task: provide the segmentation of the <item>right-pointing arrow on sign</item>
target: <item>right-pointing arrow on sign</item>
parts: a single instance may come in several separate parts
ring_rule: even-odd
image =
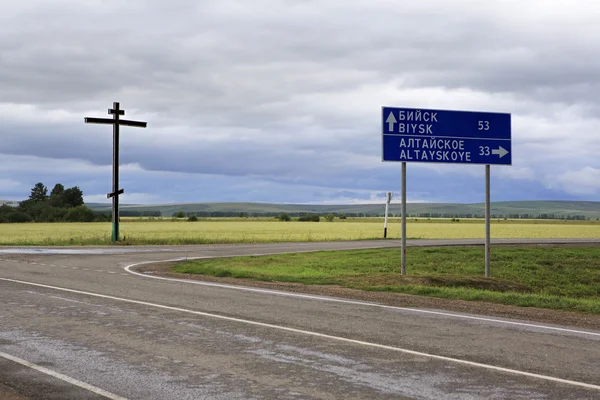
[[[501,158],[510,152],[507,151],[507,150],[500,146],[499,147],[498,149],[494,149],[492,150],[492,154],[496,154],[500,156],[498,157]]]

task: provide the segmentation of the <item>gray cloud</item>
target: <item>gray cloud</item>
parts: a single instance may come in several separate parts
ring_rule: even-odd
[[[424,1],[416,3],[381,1],[199,1],[183,0],[168,2],[155,0],[84,2],[65,0],[15,2],[1,1],[3,12],[0,19],[0,153],[68,161],[77,159],[106,168],[111,161],[110,128],[83,125],[83,116],[105,116],[113,101],[120,100],[128,118],[148,120],[148,130],[122,129],[122,162],[137,164],[154,177],[162,171],[203,179],[248,179],[260,185],[301,185],[330,198],[340,191],[384,191],[398,180],[393,166],[381,164],[380,109],[382,105],[500,111],[513,113],[514,170],[497,174],[505,182],[525,181],[561,195],[592,196],[600,192],[599,187],[587,184],[600,166],[596,156],[600,138],[595,132],[600,111],[598,49],[600,7],[591,2],[501,1]],[[419,183],[423,179],[443,183],[451,173],[463,186],[461,198],[467,199],[477,167],[420,165],[413,168],[418,177],[414,190],[430,198],[445,196]],[[20,182],[17,170],[0,178]],[[542,177],[565,176],[560,185]],[[152,187],[139,187],[139,193],[152,193]],[[585,191],[568,187],[585,182]],[[160,185],[171,185],[166,178]]]

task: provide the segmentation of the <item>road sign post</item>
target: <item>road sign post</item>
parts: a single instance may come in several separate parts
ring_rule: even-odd
[[[406,162],[465,164],[481,164],[486,166],[486,276],[489,276],[490,231],[489,226],[489,185],[490,165],[512,165],[512,148],[511,115],[507,113],[421,109],[389,107],[382,107],[382,162],[402,162],[402,200],[403,204],[402,219],[402,273],[405,274],[405,214]]]
[[[105,124],[113,126],[113,163],[112,186],[112,192],[107,194],[107,198],[112,198],[112,234],[111,238],[112,242],[118,242],[120,239],[119,214],[119,195],[124,193],[124,189],[119,189],[119,129],[121,125],[128,126],[146,128],[148,124],[145,122],[120,119],[120,116],[124,115],[125,111],[121,109],[119,102],[113,102],[113,108],[108,110],[108,114],[112,114],[114,118],[98,118],[88,117],[84,118],[84,123]]]
[[[402,168],[401,177],[402,181],[401,192],[401,252],[401,275],[406,275],[406,185],[406,175],[407,167],[406,162],[402,162]]]
[[[490,165],[486,165],[485,168],[485,277],[488,278],[490,277],[490,251],[491,253],[490,244],[491,240],[490,233]]]

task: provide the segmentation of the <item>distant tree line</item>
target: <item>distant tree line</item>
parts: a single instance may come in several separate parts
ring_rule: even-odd
[[[233,217],[244,218],[273,217],[278,218],[282,212],[250,212],[228,211],[199,211],[191,212],[177,211],[171,215],[177,218],[189,217],[193,215],[202,218],[209,218],[207,217],[220,218]],[[568,220],[589,220],[590,218],[583,215],[575,215],[539,214],[492,214],[490,218],[497,219],[545,219]],[[343,219],[348,218],[383,217],[385,213],[349,213],[327,212],[322,213],[308,212],[284,212],[290,217],[305,220],[314,215],[318,215],[325,217],[328,215]],[[445,218],[449,219],[456,218],[484,218],[485,214],[471,213],[418,213],[414,214],[408,214],[407,217],[414,218]],[[390,213],[390,217],[401,217],[401,213]],[[156,214],[151,216],[160,216],[160,211]],[[123,211],[120,215],[125,216]]]
[[[228,211],[200,211],[190,212],[178,211],[172,214],[172,217],[179,218],[189,217],[189,216],[193,215],[206,218],[210,217],[217,218],[225,218],[229,217],[246,218],[275,217],[278,217],[283,213],[279,212],[250,212]],[[344,218],[344,215],[349,216],[351,214],[335,213],[295,212],[286,212],[285,214],[295,218],[306,217],[310,217],[314,215],[320,215],[324,217],[330,214],[335,216]],[[375,217],[379,215],[375,214],[370,214],[366,216],[371,216]]]
[[[0,223],[39,222],[77,222],[110,221],[110,215],[94,212],[84,204],[83,193],[78,186],[65,189],[63,185],[59,183],[56,184],[49,195],[47,187],[43,183],[39,182],[31,189],[31,193],[28,199],[20,202],[18,206],[14,207],[7,205],[0,206]]]
[[[303,222],[319,222],[320,220],[320,216],[316,214],[307,214],[309,215],[305,215],[298,217],[298,221]],[[281,221],[281,215],[279,218],[280,218]]]
[[[544,214],[491,214],[491,219],[545,219],[568,220],[590,220],[590,218],[583,215],[559,215],[542,213]],[[469,213],[465,214],[451,213],[421,213],[417,214],[410,214],[409,217],[414,218],[485,218],[485,214],[475,214]],[[398,217],[401,217],[401,214],[394,214]]]
[[[83,193],[78,186],[66,188],[58,182],[48,195],[48,189],[43,183],[39,182],[32,189],[28,199],[20,202],[17,207],[5,204],[0,206],[0,223],[35,222],[75,222],[110,221],[112,211],[93,211],[84,204]],[[206,218],[210,217],[217,218],[235,217],[239,218],[264,217],[276,218],[286,222],[294,218],[300,221],[313,221],[318,222],[322,216],[326,220],[353,218],[384,217],[383,211],[368,213],[359,212],[353,213],[343,213],[327,211],[322,213],[312,211],[270,212],[220,211],[198,211],[192,212],[176,211],[172,216],[178,218]],[[591,220],[584,215],[561,215],[550,213],[533,214],[529,213],[492,213],[491,219],[543,219],[566,220]],[[406,215],[411,218],[445,218],[457,221],[461,218],[484,218],[484,213],[437,213],[419,213]],[[120,210],[120,217],[161,217],[162,213],[158,210]],[[389,213],[393,217],[401,217],[400,213]]]
[[[120,209],[119,212],[120,217],[161,217],[161,214],[162,215],[160,211],[142,211],[128,210],[124,210]],[[108,212],[110,216],[112,212]]]

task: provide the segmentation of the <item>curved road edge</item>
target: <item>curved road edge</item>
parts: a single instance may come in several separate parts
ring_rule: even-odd
[[[168,265],[177,262],[196,259],[221,258],[240,256],[263,256],[288,253],[312,252],[326,250],[347,250],[398,247],[385,240],[383,246],[348,246],[351,242],[328,242],[312,243],[315,248],[289,249],[274,249],[280,244],[244,246],[250,250],[262,249],[271,251],[243,251],[237,246],[235,254],[222,252],[227,249],[232,250],[234,247],[220,247],[218,254],[194,256],[190,254],[174,258],[133,263],[125,266],[124,270],[139,277],[223,288],[233,290],[240,290],[317,300],[330,301],[409,310],[413,312],[435,313],[462,318],[478,319],[486,321],[529,325],[533,322],[555,325],[552,329],[568,331],[574,331],[564,327],[576,327],[593,330],[592,335],[600,335],[600,316],[581,313],[529,307],[521,307],[478,301],[454,300],[397,293],[377,292],[343,288],[331,288],[321,285],[294,285],[278,282],[265,282],[248,279],[230,278],[220,278],[208,276],[194,276],[170,272]],[[600,245],[600,240],[578,239],[535,239],[516,242],[507,238],[496,245],[560,245],[573,246],[590,245],[595,246]],[[459,240],[429,241],[420,241],[412,247],[422,247],[473,245]],[[341,245],[345,248],[330,249],[331,244]],[[325,245],[329,248],[324,249],[318,245]]]

